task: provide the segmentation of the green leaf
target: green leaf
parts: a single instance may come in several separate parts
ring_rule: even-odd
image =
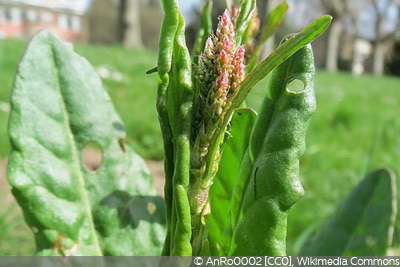
[[[170,82],[168,86],[167,94],[168,102],[167,106],[170,117],[170,123],[173,134],[174,160],[173,189],[173,213],[176,217],[172,227],[174,227],[171,243],[171,255],[186,256],[190,256],[192,252],[192,247],[190,242],[192,230],[190,208],[189,201],[187,193],[189,185],[190,169],[190,140],[193,99],[191,58],[185,42],[185,25],[183,15],[179,12],[179,22],[174,40],[172,60],[172,67],[170,73]]]
[[[232,230],[230,226],[230,209],[232,196],[235,186],[236,186],[242,160],[248,147],[251,130],[256,119],[256,115],[254,111],[250,109],[240,109],[235,111],[234,115],[230,123],[230,126],[226,135],[227,140],[223,148],[223,152],[218,171],[210,191],[210,202],[211,214],[206,217],[209,225],[208,236],[210,251],[211,255],[228,255],[229,249],[229,244]]]
[[[325,15],[312,22],[300,32],[292,36],[280,46],[264,60],[259,64],[248,74],[246,76],[239,88],[239,92],[232,105],[231,110],[239,107],[253,87],[270,73],[274,69],[300,49],[314,40],[323,33],[330,24],[332,17],[328,15]]]
[[[172,179],[174,172],[174,149],[172,141],[173,139],[173,127],[170,122],[172,116],[169,112],[168,107],[168,88],[170,81],[169,73],[171,70],[174,42],[179,22],[179,8],[176,0],[165,0],[161,1],[162,9],[164,14],[161,27],[159,42],[158,59],[157,63],[158,79],[157,99],[156,106],[163,140],[164,150],[164,164],[165,176],[164,195],[166,210],[167,232],[162,253],[163,257],[170,255],[170,248],[172,231],[174,227],[172,223],[173,201],[173,192]]]
[[[23,219],[22,218],[18,216],[14,216],[16,207],[15,203],[11,204],[13,205],[9,205],[4,209],[6,210],[1,211],[0,216],[0,242],[6,243],[6,237],[9,236],[12,231],[21,224],[23,223]]]
[[[271,11],[266,20],[265,25],[262,30],[261,41],[261,43],[265,42],[266,40],[274,34],[283,21],[285,17],[288,10],[289,6],[287,2],[282,2],[272,11]]]
[[[159,196],[154,187],[151,175],[143,159],[128,148],[125,153],[115,146],[109,148],[109,158],[106,157],[102,167],[97,174],[86,176],[87,188],[90,184],[89,180],[96,181],[101,181],[101,184],[91,185],[98,190],[89,189],[91,194],[95,193],[96,197],[92,197],[92,211],[95,225],[103,252],[103,254],[113,256],[137,256],[160,255],[164,241],[165,233],[165,208],[163,198]]]
[[[378,169],[369,174],[354,188],[343,202],[338,207],[336,211],[328,221],[322,226],[318,235],[311,238],[304,243],[299,255],[330,256],[382,256],[386,255],[387,250],[391,243],[397,209],[396,185],[394,173],[387,169]]]
[[[265,43],[276,31],[283,21],[285,17],[288,10],[289,6],[287,2],[282,2],[269,14],[265,23],[262,29],[261,37],[253,54],[251,57],[247,66],[247,70],[250,71],[255,67],[259,60],[260,55],[263,47]]]
[[[244,36],[249,24],[249,22],[253,16],[256,5],[256,1],[254,0],[248,0],[244,1],[240,1],[239,12],[238,17],[236,23],[236,44],[241,44]]]
[[[211,17],[213,2],[212,0],[205,0],[203,6],[201,10],[200,25],[200,26],[198,30],[194,45],[192,52],[192,61],[196,64],[198,64],[198,60],[199,56],[204,48],[205,44],[206,41],[208,37],[212,32],[212,15]]]
[[[242,191],[242,199],[235,199],[232,203],[232,226],[234,230],[229,255],[260,255],[280,256],[285,255],[286,232],[288,211],[298,200],[304,194],[299,177],[299,159],[305,149],[305,137],[311,116],[316,106],[313,86],[314,62],[311,46],[307,45],[301,49],[273,71],[270,81],[268,94],[265,98],[259,114],[253,127],[248,150],[242,166],[240,180],[234,195],[238,195]],[[299,90],[291,85],[296,81],[303,85]]]
[[[41,32],[31,41],[20,64],[13,88],[11,103],[12,107],[9,123],[9,133],[12,149],[9,159],[8,178],[15,196],[24,213],[26,221],[34,232],[38,253],[45,255],[53,254],[70,255],[140,255],[159,254],[164,236],[164,214],[162,200],[153,188],[151,178],[143,160],[126,146],[124,125],[116,113],[108,95],[103,88],[100,79],[87,61],[74,53],[71,46],[62,43],[48,32]],[[88,170],[82,161],[82,151],[89,143],[96,143],[100,146],[103,158],[101,167],[95,172]]]
[[[160,32],[159,43],[159,50],[157,64],[157,69],[160,77],[164,78],[163,76],[169,72],[171,68],[172,57],[172,53],[174,38],[178,26],[179,20],[179,9],[178,4],[176,0],[162,0],[161,3],[164,14]]]

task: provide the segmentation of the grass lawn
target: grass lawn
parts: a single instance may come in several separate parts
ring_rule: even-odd
[[[345,73],[332,74],[323,72],[318,72],[315,79],[315,84],[318,107],[311,123],[307,138],[307,148],[300,165],[303,184],[306,191],[305,197],[295,206],[289,217],[289,237],[291,241],[308,227],[313,227],[319,224],[321,220],[333,212],[337,204],[366,173],[380,167],[390,167],[400,179],[400,167],[399,163],[400,153],[400,79],[391,77],[376,77],[370,76],[354,77]],[[398,230],[395,236],[395,243],[399,242],[400,237]],[[399,181],[397,178],[397,188],[399,188]],[[399,221],[397,221],[397,229],[399,229]]]
[[[382,166],[391,167],[400,178],[399,162],[400,154],[400,79],[392,77],[378,77],[368,76],[354,77],[346,73],[328,73],[318,70],[315,80],[318,108],[312,120],[307,139],[307,150],[301,161],[301,175],[306,194],[289,215],[288,254],[296,252],[296,242],[301,233],[320,224],[322,220],[332,213],[336,205],[359,180],[369,171]],[[145,71],[156,65],[156,53],[145,50],[126,50],[118,46],[107,47],[95,46],[77,46],[75,50],[87,58],[103,77],[104,85],[114,102],[115,106],[126,126],[128,134],[128,141],[139,154],[148,159],[162,159],[162,150],[161,137],[155,108],[156,86],[156,75],[146,75]],[[10,90],[18,61],[22,54],[26,43],[16,40],[0,40],[0,158],[5,158],[10,150],[6,134],[7,116],[7,105],[10,95]],[[32,253],[32,247],[21,246],[20,232],[24,230],[27,236],[31,234],[24,228],[18,227],[17,238],[0,239],[0,243],[6,242],[16,248],[15,253],[21,254]],[[262,82],[250,95],[247,104],[257,110],[265,92],[266,82]],[[9,254],[9,251],[5,251],[0,244],[0,255]],[[399,243],[400,238],[397,230],[395,241]],[[23,251],[18,251],[19,246]]]

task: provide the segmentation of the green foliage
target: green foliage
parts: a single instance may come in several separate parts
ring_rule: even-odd
[[[157,122],[156,110],[153,103],[156,96],[156,90],[152,90],[157,83],[152,79],[143,78],[147,69],[152,67],[157,56],[151,51],[143,49],[138,50],[126,49],[122,46],[76,45],[75,49],[77,53],[84,56],[94,67],[101,78],[104,86],[114,103],[116,103],[115,108],[124,123],[128,133],[127,138],[127,143],[140,155],[148,159],[154,159],[158,160],[162,159],[163,148],[161,142],[159,126]],[[132,116],[132,114],[142,114],[139,116]]]
[[[113,102],[118,104],[115,107],[126,127],[126,131],[130,134],[127,137],[127,143],[139,154],[148,159],[152,159],[161,160],[163,151],[154,101],[156,97],[156,90],[153,89],[157,83],[154,79],[148,78],[143,78],[146,71],[152,67],[157,57],[153,52],[145,49],[135,50],[129,50],[119,45],[110,46],[88,45],[77,44],[75,47],[76,52],[86,58],[101,76],[103,84]],[[10,151],[10,146],[7,135],[7,126],[9,111],[9,103],[13,81],[19,61],[27,44],[27,41],[16,39],[0,39],[0,80],[2,81],[0,85],[0,158],[6,158]],[[131,116],[139,112],[142,116]],[[101,73],[105,71],[105,75]]]
[[[212,12],[212,1],[210,0],[206,0],[208,1],[204,1],[204,4],[201,11],[200,26],[197,32],[196,41],[194,45],[192,53],[193,57],[193,62],[197,62],[195,63],[198,64],[198,60],[195,58],[199,56],[202,51],[205,45],[206,41],[208,37],[212,32],[212,16],[211,18]]]
[[[249,170],[252,166],[245,161],[249,159],[247,150],[250,139],[250,135],[257,116],[253,110],[241,108],[235,111],[232,119],[227,131],[226,136],[227,140],[223,148],[223,152],[218,171],[215,178],[215,181],[210,191],[210,208],[212,212],[206,218],[209,225],[209,231],[208,236],[210,251],[210,255],[228,255],[230,240],[232,236],[231,221],[231,209],[235,210],[239,207],[230,203],[242,196],[234,195],[235,189],[243,192],[243,187],[236,189],[239,184],[240,174]]]
[[[311,48],[305,48],[295,56],[296,52],[320,35],[330,23],[331,17],[322,17],[311,24],[301,32],[290,37],[267,58],[253,69],[242,81],[238,79],[242,65],[240,56],[241,50],[240,44],[246,34],[254,13],[255,1],[242,1],[234,25],[226,11],[221,17],[215,35],[207,40],[204,54],[200,55],[198,74],[190,76],[192,65],[186,63],[189,59],[187,49],[179,45],[184,37],[180,29],[183,25],[180,20],[177,2],[164,0],[163,4],[164,14],[157,67],[159,84],[157,107],[164,139],[166,179],[165,194],[167,206],[168,230],[165,247],[163,251],[164,255],[190,255],[209,254],[208,250],[217,251],[221,249],[223,254],[236,255],[281,255],[285,254],[286,219],[287,211],[300,197],[298,175],[298,160],[304,149],[304,139],[310,115],[315,108],[312,82],[314,69]],[[209,212],[210,185],[214,183],[216,174],[220,179],[230,179],[226,186],[234,188],[233,178],[223,173],[217,174],[226,130],[236,109],[241,106],[250,90],[271,71],[286,60],[278,72],[267,97],[267,107],[260,115],[261,120],[253,131],[253,143],[262,148],[262,153],[255,152],[250,142],[250,148],[246,155],[251,159],[243,158],[246,145],[245,140],[234,139],[244,147],[238,166],[248,171],[238,178],[240,190],[235,194],[243,197],[236,203],[226,192],[230,189],[223,189],[226,198],[221,204],[232,202],[234,207],[239,207],[238,211],[231,210],[232,222],[221,222],[222,226],[216,225],[216,235],[208,227],[206,216]],[[218,248],[208,240],[208,231],[214,240],[228,232],[228,248]],[[291,92],[285,88],[295,79],[301,80],[305,89],[298,92]],[[264,216],[272,218],[266,228],[259,229],[248,227]],[[280,196],[275,195],[268,190],[269,184],[280,192]],[[281,97],[282,91],[288,91],[293,97]],[[277,21],[282,20],[285,8],[276,17]],[[195,91],[185,91],[192,83],[195,87]],[[193,104],[185,96],[194,94]],[[198,43],[204,43],[204,36],[200,34]],[[234,69],[230,76],[225,72],[230,68]],[[253,184],[255,179],[261,179],[258,185]],[[256,178],[258,169],[262,175]],[[192,106],[195,111],[192,116]],[[233,228],[227,230],[222,227]]]
[[[286,253],[285,241],[286,237],[286,219],[288,210],[304,193],[298,176],[299,168],[299,158],[305,150],[305,136],[311,116],[315,109],[315,100],[313,86],[313,75],[314,71],[312,50],[309,45],[300,50],[292,57],[279,66],[273,73],[270,82],[270,86],[254,127],[250,139],[248,156],[252,165],[251,171],[244,177],[239,176],[238,180],[244,183],[244,193],[240,202],[234,204],[240,205],[239,210],[232,209],[233,224],[235,240],[232,240],[230,250],[239,255],[282,255]],[[290,84],[297,80],[303,84],[302,90],[294,92],[290,90]],[[266,221],[259,227],[251,226],[255,220]],[[263,233],[264,239],[260,238],[259,233]]]
[[[384,169],[379,169],[367,175],[339,206],[333,216],[322,226],[318,235],[312,237],[304,243],[299,255],[328,256],[384,256],[387,252],[387,247],[391,246],[395,219],[397,211],[396,200],[396,186],[394,174],[390,170]]]
[[[395,77],[379,77],[369,76],[355,77],[348,73],[330,73],[319,71],[315,77],[315,85],[317,101],[317,110],[312,119],[307,139],[307,149],[301,161],[301,174],[306,194],[292,210],[290,214],[288,231],[289,254],[298,254],[298,248],[296,244],[303,231],[312,230],[333,213],[338,202],[342,200],[347,192],[357,185],[362,177],[366,176],[369,171],[385,166],[393,170],[399,178],[398,159],[400,155],[400,140],[397,133],[400,129],[400,100],[396,84],[400,81]],[[346,114],[347,125],[333,123],[336,119],[338,114]],[[395,233],[395,239],[399,241],[399,236]],[[255,92],[255,96],[259,96],[259,92]],[[398,178],[396,187],[400,185]],[[396,226],[397,230],[399,225],[397,220]]]
[[[13,150],[9,157],[8,178],[13,188],[13,193],[23,210],[26,221],[34,232],[38,253],[42,255],[54,254],[69,255],[144,255],[159,253],[162,243],[164,213],[162,199],[157,196],[150,181],[150,176],[142,160],[126,146],[124,126],[115,111],[96,74],[88,62],[73,52],[70,47],[64,45],[47,32],[42,32],[32,40],[21,62],[12,93],[9,133]],[[102,148],[103,160],[101,168],[95,174],[87,169],[82,162],[82,151],[89,142],[95,142]]]
[[[278,5],[275,9],[271,11],[267,18],[261,34],[259,43],[254,49],[253,54],[250,59],[247,68],[248,70],[252,70],[257,64],[259,60],[263,46],[268,39],[274,34],[282,22],[288,10],[288,6],[287,2],[283,2]]]
[[[4,40],[0,40],[0,82],[0,158],[5,158],[8,154],[10,149],[10,145],[8,141],[7,132],[7,126],[9,107],[9,101],[11,92],[11,88],[17,67],[19,60],[26,44],[20,40],[13,40],[12,42]]]
[[[287,212],[303,194],[299,173],[300,158],[305,148],[305,137],[311,115],[315,108],[313,85],[314,66],[312,52],[309,43],[319,36],[329,25],[331,18],[325,15],[313,22],[302,31],[289,37],[268,57],[257,65],[259,47],[254,50],[244,77],[244,48],[252,37],[255,1],[241,1],[237,17],[231,22],[228,13],[223,14],[215,36],[207,40],[206,36],[211,30],[210,16],[212,1],[206,1],[200,32],[194,50],[197,54],[205,43],[206,49],[198,58],[190,55],[185,43],[185,25],[176,0],[163,0],[164,14],[156,71],[158,75],[157,108],[164,145],[165,171],[165,202],[155,193],[145,163],[126,144],[124,127],[102,86],[100,80],[87,62],[47,33],[41,33],[31,42],[21,63],[12,94],[9,134],[13,149],[10,158],[8,177],[15,196],[22,208],[27,222],[33,231],[39,255],[156,255],[286,255]],[[349,244],[344,254],[385,253],[393,226],[392,196],[379,197],[383,191],[393,188],[393,176],[384,171],[379,171],[367,177],[328,223],[337,233],[343,233],[343,214],[350,218],[346,222],[346,229],[351,229],[350,235],[337,235],[323,228],[318,240],[328,238],[333,242],[341,237]],[[272,71],[271,79],[258,115],[249,108],[243,108],[245,100],[255,86]],[[262,45],[282,21],[287,10],[287,3],[282,3],[272,13],[262,32],[258,45]],[[82,152],[90,143],[99,146],[102,154],[102,164],[98,170],[90,171],[82,162]],[[334,125],[351,126],[351,112],[342,109],[332,121]],[[379,213],[385,219],[375,228],[371,224],[371,214]],[[387,235],[373,252],[370,246],[371,240],[376,242],[383,232]],[[340,253],[327,243],[320,254]],[[358,212],[363,215],[352,219],[346,215]]]
[[[4,241],[8,235],[9,236],[11,231],[21,224],[23,222],[22,218],[13,216],[13,212],[15,208],[14,206],[9,206],[8,208],[0,213],[0,242],[4,242]]]
[[[165,14],[162,27],[159,47],[160,51],[157,65],[159,77],[157,108],[164,141],[166,178],[165,193],[167,216],[167,224],[168,230],[163,252],[164,255],[182,255],[187,256],[191,254],[191,248],[190,243],[191,233],[189,200],[187,197],[187,193],[189,182],[190,160],[189,144],[190,128],[190,120],[192,105],[192,99],[191,62],[189,52],[185,45],[183,16],[179,13],[177,2],[171,1],[164,1],[163,8]],[[172,171],[177,168],[180,171]]]

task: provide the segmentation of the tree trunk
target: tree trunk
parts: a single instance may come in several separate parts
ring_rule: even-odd
[[[334,20],[331,25],[330,30],[328,34],[326,52],[326,70],[332,72],[334,72],[338,70],[338,56],[340,40],[341,35],[342,31],[342,26],[341,21],[336,21]]]
[[[126,26],[125,18],[126,4],[127,0],[120,0],[118,11],[118,41],[122,44],[125,38]]]
[[[382,75],[384,72],[384,57],[386,49],[386,46],[385,41],[383,37],[383,27],[384,17],[387,13],[387,6],[385,10],[382,10],[379,8],[377,0],[374,0],[373,4],[375,9],[376,18],[375,27],[375,40],[373,44],[373,60],[372,73],[375,75]],[[387,3],[389,7],[390,1]]]
[[[372,73],[375,75],[383,75],[384,73],[384,64],[385,58],[384,60],[386,50],[386,46],[385,42],[379,41],[381,42],[376,42],[373,47],[373,60]]]
[[[126,0],[126,4],[124,14],[124,20],[126,24],[126,28],[124,36],[124,40],[123,43],[125,47],[130,48],[134,48],[142,46],[141,30],[140,17],[140,5],[139,0]]]

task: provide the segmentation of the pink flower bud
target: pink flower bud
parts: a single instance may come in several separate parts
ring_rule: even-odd
[[[232,9],[232,20],[236,20],[238,16],[239,12],[239,9],[237,7],[233,6]]]
[[[232,21],[228,10],[226,8],[225,10],[221,16],[220,16],[216,34],[219,39],[223,39],[223,37],[227,37],[231,40],[233,40],[235,39],[235,35],[234,26]]]
[[[242,44],[242,46],[239,46],[235,53],[235,60],[236,62],[243,61],[245,52],[245,48]]]
[[[227,54],[226,50],[222,50],[220,53],[219,60],[220,65],[223,66],[224,66],[229,63],[230,60]]]
[[[211,36],[207,38],[204,51],[204,55],[209,59],[212,59],[213,57],[213,52],[215,48],[214,45],[213,41]]]
[[[239,82],[239,83],[243,80],[244,76],[244,69],[245,67],[243,61],[244,63],[245,50],[244,46],[240,46],[237,50],[235,54],[234,71],[235,75],[233,79],[234,79],[234,82]],[[237,86],[233,87],[236,88],[236,87]]]
[[[245,49],[243,45],[236,48],[236,43],[234,26],[229,13],[226,9],[220,17],[218,25],[215,35],[211,35],[206,41],[204,51],[200,56],[196,76],[200,83],[199,96],[196,106],[195,117],[192,132],[197,141],[199,154],[198,162],[204,162],[208,151],[210,141],[218,129],[219,122],[224,119],[225,114],[231,104],[232,99],[237,95],[237,89],[244,76],[244,63]]]
[[[229,87],[229,75],[227,71],[223,71],[223,72],[220,76],[217,81],[217,89],[221,89],[224,93]]]

